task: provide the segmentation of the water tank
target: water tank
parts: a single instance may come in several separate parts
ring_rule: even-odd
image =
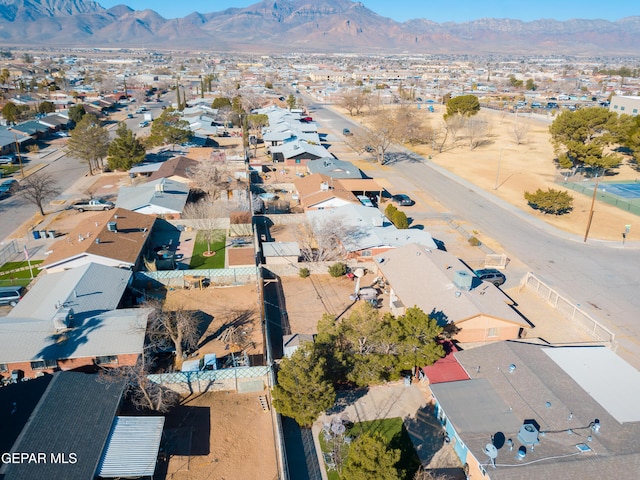
[[[460,290],[464,291],[468,291],[472,289],[473,276],[470,272],[463,270],[457,270],[454,274],[454,279],[453,281],[455,286]]]

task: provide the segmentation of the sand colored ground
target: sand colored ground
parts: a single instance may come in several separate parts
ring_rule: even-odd
[[[448,141],[442,154],[425,145],[408,147],[426,157],[431,157],[431,161],[527,212],[565,231],[579,235],[585,235],[592,197],[568,190],[574,199],[572,212],[563,216],[546,215],[530,208],[524,199],[524,191],[534,192],[539,188],[544,190],[551,188],[565,190],[553,181],[561,176],[554,162],[555,157],[550,140],[549,128],[550,122],[544,118],[534,119],[498,111],[484,109],[477,115],[488,122],[489,130],[486,143],[472,150],[461,132],[455,144]],[[619,241],[625,225],[638,223],[639,217],[600,201],[596,201],[589,238]],[[626,160],[619,168],[613,170],[614,175],[608,176],[605,181],[634,181],[640,177],[640,172],[634,170]],[[419,114],[424,116],[425,123],[438,128],[442,125],[442,106],[438,106],[433,114],[421,109]],[[512,134],[515,123],[528,125],[529,129],[523,144],[517,146]],[[640,228],[632,228],[626,241],[640,241]],[[367,116],[353,118],[367,126]]]
[[[259,393],[240,394],[233,392],[210,392],[187,399],[183,404],[186,408],[179,409],[173,417],[167,419],[167,436],[176,433],[175,437],[180,439],[187,438],[191,434],[192,455],[173,455],[169,460],[164,478],[171,480],[234,480],[238,479],[251,480],[271,480],[277,478],[277,470],[274,437],[272,431],[271,412],[263,410],[258,400]]]

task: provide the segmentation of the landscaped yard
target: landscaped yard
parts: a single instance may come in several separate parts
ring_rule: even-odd
[[[10,262],[6,263],[0,267],[0,286],[12,286],[16,285],[23,286],[27,286],[31,281],[34,278],[38,275],[40,271],[37,267],[38,264],[42,263],[42,260],[32,260],[31,262],[32,272],[29,271],[29,266],[27,261],[15,262]]]
[[[218,238],[210,243],[211,249],[215,254],[210,256],[206,255],[208,248],[208,243],[203,233],[199,231],[196,237],[193,251],[189,267],[191,269],[217,269],[225,267],[225,257],[226,239],[225,232],[221,231],[219,235],[214,235]]]
[[[408,433],[404,425],[402,418],[396,418],[382,419],[352,424],[345,429],[344,438],[349,437],[353,439],[363,433],[371,433],[378,432],[387,440],[389,449],[397,449],[401,451],[401,455],[400,460],[397,465],[399,470],[406,472],[404,479],[412,479],[414,475],[420,466],[420,462]],[[318,436],[323,454],[332,452],[332,445],[325,438],[324,431]],[[329,480],[340,480],[341,478],[336,469],[327,469]],[[345,461],[348,457],[348,444],[343,444],[339,454]]]

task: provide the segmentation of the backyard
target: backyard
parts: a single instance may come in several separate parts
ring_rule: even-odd
[[[190,269],[219,269],[225,267],[226,234],[224,230],[215,230],[211,236],[211,241],[208,243],[205,232],[198,232],[196,237],[192,255],[189,266]]]

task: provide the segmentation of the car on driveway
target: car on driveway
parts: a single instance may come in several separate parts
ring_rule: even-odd
[[[499,270],[490,268],[475,270],[474,272],[477,277],[484,281],[492,282],[495,286],[499,286],[505,283],[506,279],[505,275]]]
[[[2,155],[4,156],[0,156],[0,165],[6,165],[15,163],[16,159],[17,158],[13,155]]]
[[[367,207],[373,207],[375,206],[371,200],[371,199],[364,195],[358,195],[357,198],[360,202],[363,205]]]
[[[349,136],[353,135],[351,131],[348,128],[344,128],[342,132],[344,136]]]
[[[415,203],[408,195],[404,194],[398,194],[392,196],[392,202],[398,205],[403,206],[411,206],[415,204]]]

